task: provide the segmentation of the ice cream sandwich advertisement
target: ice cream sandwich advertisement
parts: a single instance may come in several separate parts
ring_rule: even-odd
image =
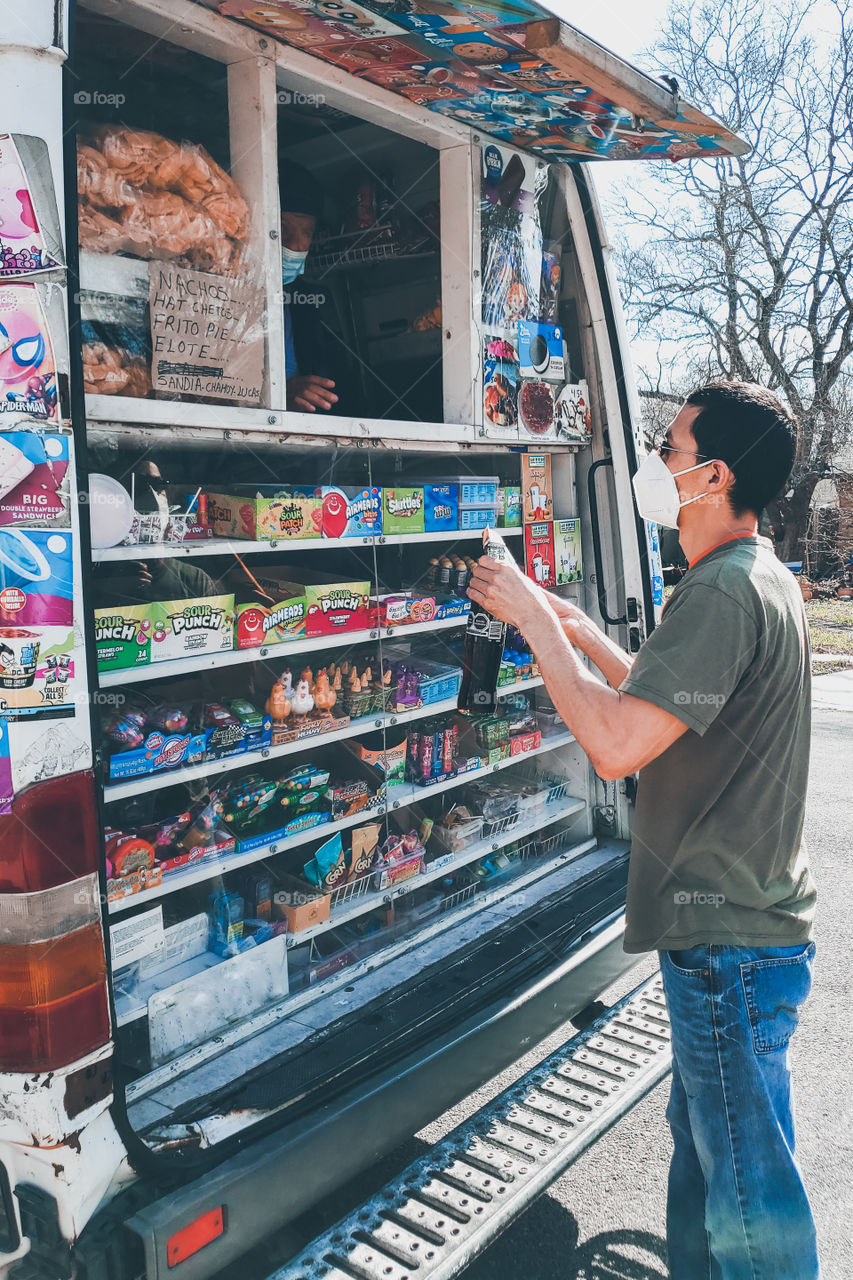
[[[70,526],[70,502],[68,489],[69,437],[35,430],[12,430],[0,434],[0,525],[34,524],[66,528]]]

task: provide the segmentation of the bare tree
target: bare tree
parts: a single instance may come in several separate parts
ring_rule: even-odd
[[[654,186],[633,187],[619,202],[618,215],[623,229],[620,270],[629,320],[640,337],[657,341],[658,365],[640,392],[658,398],[680,392],[686,383],[722,378],[759,381],[780,393],[800,421],[795,469],[788,492],[769,509],[784,560],[801,556],[813,491],[818,481],[833,474],[833,462],[852,430],[853,284],[848,280],[853,254],[853,33],[848,0],[782,0],[781,6],[760,0],[672,0],[662,36],[652,52],[660,72],[675,76],[683,95],[719,117],[754,146],[749,155],[713,161],[688,161],[661,172]]]

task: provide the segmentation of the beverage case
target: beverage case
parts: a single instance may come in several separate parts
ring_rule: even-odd
[[[554,538],[554,526],[551,520],[525,525],[524,532],[526,571],[529,577],[543,587],[551,587],[556,586]]]
[[[550,519],[553,514],[553,497],[550,454],[544,453],[528,453],[522,455],[522,502],[523,522],[527,524]]]

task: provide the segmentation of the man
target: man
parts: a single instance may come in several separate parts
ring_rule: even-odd
[[[626,908],[625,951],[658,950],[671,1021],[674,1063],[668,1117],[674,1141],[666,1227],[672,1280],[816,1280],[819,1272],[813,1219],[794,1155],[794,1124],[787,1047],[810,987],[815,892],[802,839],[810,734],[810,666],[805,618],[797,583],[757,531],[759,514],[787,481],[795,453],[794,421],[771,393],[752,383],[717,383],[691,394],[676,416],[659,451],[645,459],[634,480],[640,514],[677,527],[689,568],[669,599],[660,623],[633,661],[577,608],[541,591],[514,566],[483,558],[472,577],[470,596],[497,616],[520,626],[535,653],[550,696],[602,779],[616,780],[639,771]],[[608,688],[582,664],[572,645],[587,655],[608,680]]]
[[[285,361],[288,409],[308,412],[331,411],[338,401],[333,378],[327,376],[329,365],[328,342],[315,308],[292,302],[294,284],[302,274],[323,202],[322,190],[313,177],[302,166],[282,161],[279,172],[282,250],[282,277],[284,300]]]

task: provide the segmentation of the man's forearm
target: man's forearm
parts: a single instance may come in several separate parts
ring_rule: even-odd
[[[577,645],[595,665],[613,689],[617,689],[629,673],[633,662],[633,657],[629,655],[590,620],[575,627],[568,633],[570,637],[575,636]]]

